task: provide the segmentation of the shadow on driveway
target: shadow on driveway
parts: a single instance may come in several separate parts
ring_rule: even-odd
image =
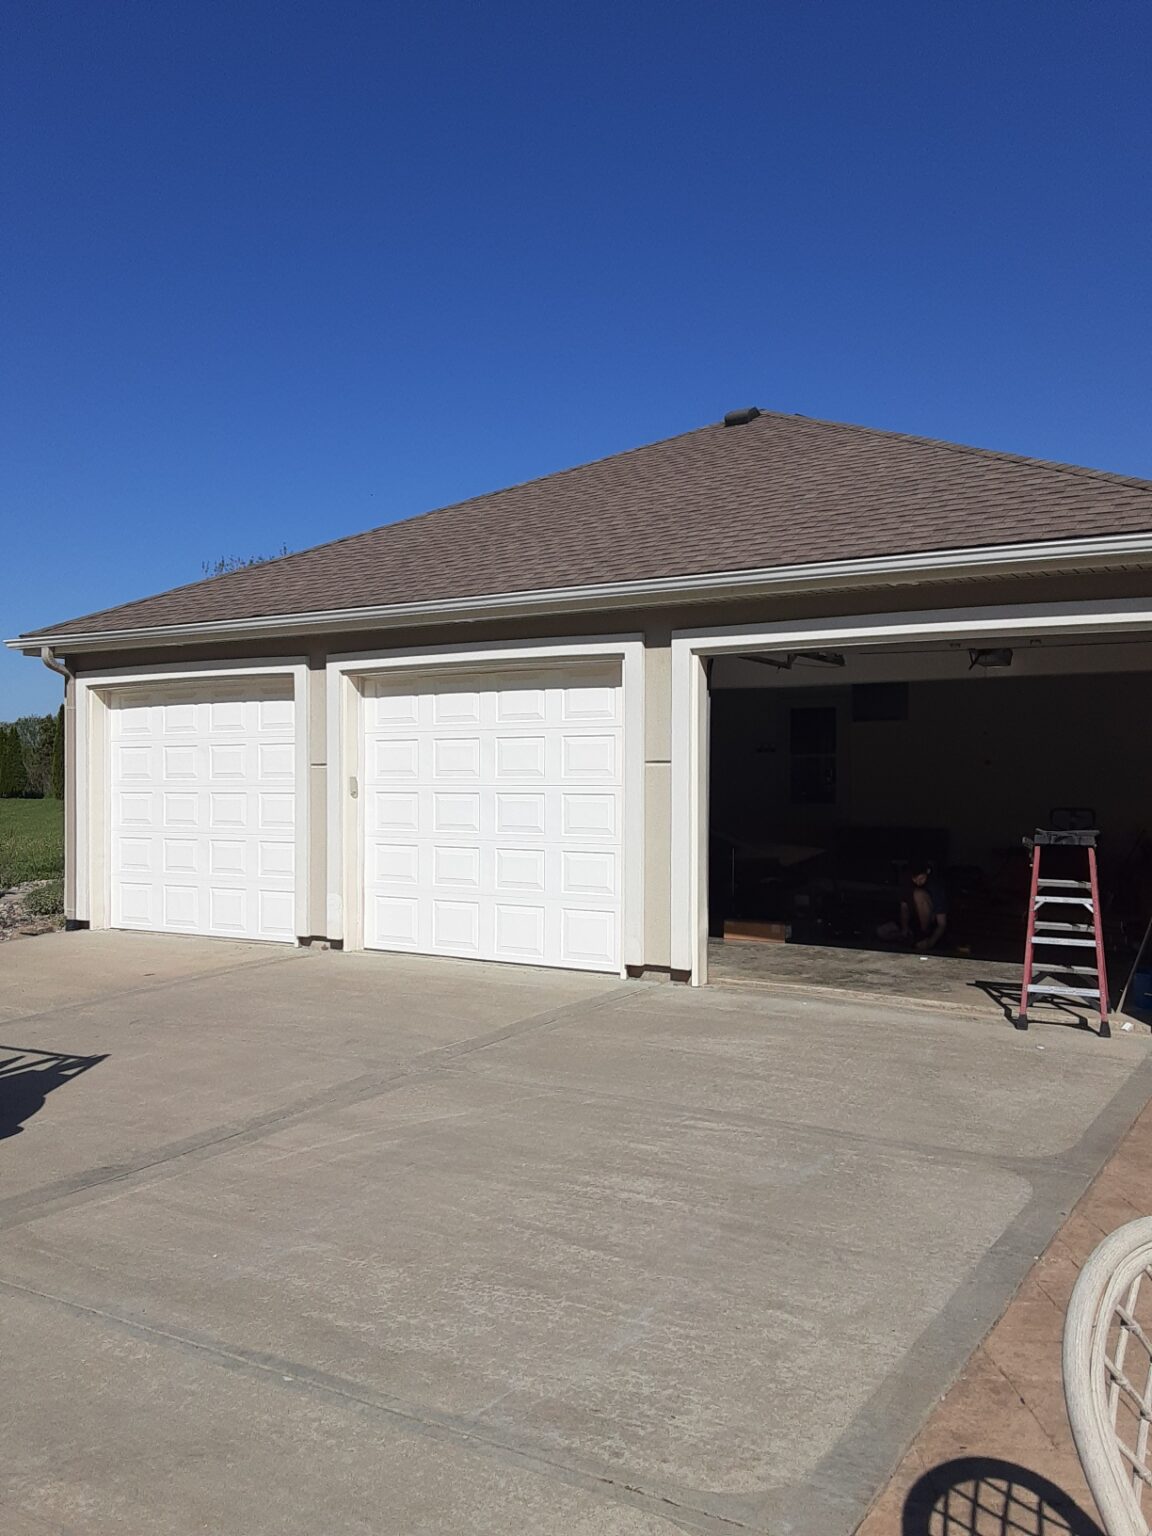
[[[0,1141],[19,1134],[25,1123],[41,1109],[50,1093],[107,1059],[107,1055],[81,1056],[0,1046]]]

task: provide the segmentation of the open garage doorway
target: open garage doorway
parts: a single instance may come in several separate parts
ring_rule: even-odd
[[[1152,978],[1133,968],[1152,915],[1152,806],[1142,728],[1152,711],[1152,645],[1142,637],[1119,641],[1062,637],[998,642],[994,639],[719,655],[709,662],[710,724],[708,876],[709,975],[712,980],[835,987],[1014,1015],[1018,1004],[1029,890],[1028,836],[1037,826],[1097,826],[1102,908],[1113,1008],[1127,983],[1132,1012],[1147,1011]],[[927,869],[941,924],[931,924],[932,941],[900,931],[915,869]],[[1065,997],[1043,1011],[1070,1021],[1089,1018],[1092,1008]]]

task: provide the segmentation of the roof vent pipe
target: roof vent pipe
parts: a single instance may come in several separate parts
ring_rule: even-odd
[[[760,409],[756,407],[751,407],[741,410],[731,411],[724,416],[723,423],[724,427],[735,427],[747,424],[761,415]]]

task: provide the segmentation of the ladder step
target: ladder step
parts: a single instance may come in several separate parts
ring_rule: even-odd
[[[1050,976],[1058,974],[1076,974],[1098,976],[1096,966],[1081,966],[1069,964],[1051,963],[1037,968],[1036,974],[1044,976]]]
[[[1108,1034],[1105,1016],[1107,1005],[1107,984],[1102,951],[1103,940],[1094,846],[1095,833],[1085,833],[1077,845],[1087,850],[1087,880],[1045,876],[1041,869],[1041,846],[1061,844],[1063,834],[1037,831],[1033,845],[1030,898],[1020,1019],[1025,1021],[1030,1000],[1071,1000],[1086,1010],[1094,1004],[1101,1014],[1101,1034]],[[1071,949],[1088,949],[1089,955],[1071,955]],[[1076,960],[1094,960],[1095,964],[1074,964]],[[1076,909],[1072,911],[1055,911],[1056,907]]]
[[[1099,989],[1092,989],[1064,986],[1053,986],[1041,984],[1032,984],[1027,989],[1028,993],[1041,993],[1053,996],[1069,996],[1091,998],[1099,998],[1101,994]]]

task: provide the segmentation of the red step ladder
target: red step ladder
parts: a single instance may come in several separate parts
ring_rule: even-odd
[[[1074,999],[1078,1001],[1094,1001],[1098,1010],[1101,1037],[1110,1037],[1108,995],[1098,883],[1095,830],[1038,830],[1024,842],[1031,847],[1031,882],[1020,1011],[1016,1022],[1019,1029],[1028,1028],[1028,1007],[1034,998]],[[1044,876],[1040,867],[1043,848],[1082,848],[1087,854],[1087,879],[1051,878]],[[1092,951],[1095,963],[1088,965],[1061,961],[1059,950]],[[1057,949],[1057,956],[1052,960],[1035,955],[1036,948]],[[1095,985],[1085,985],[1080,978],[1091,978]],[[1076,959],[1088,958],[1078,952]]]

